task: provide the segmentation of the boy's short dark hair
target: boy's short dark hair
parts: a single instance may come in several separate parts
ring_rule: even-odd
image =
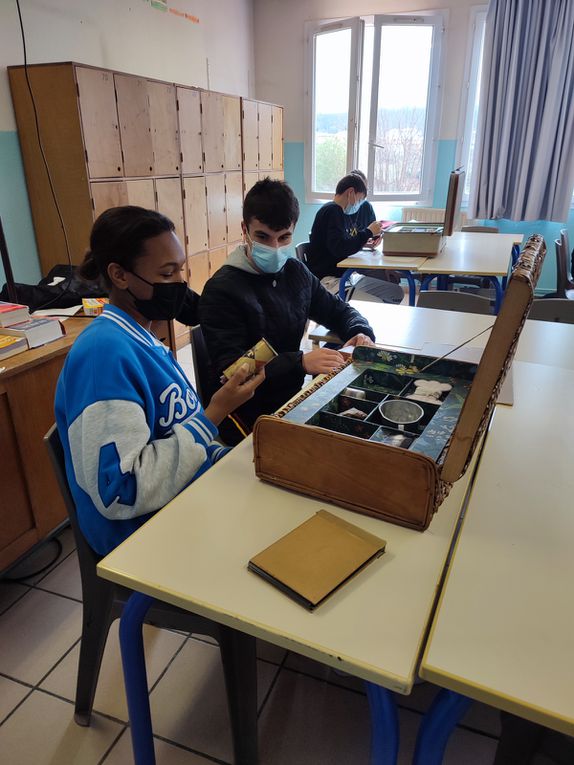
[[[245,197],[243,205],[243,219],[247,227],[254,217],[276,232],[288,228],[293,224],[297,223],[299,216],[299,203],[292,190],[284,181],[272,179],[267,177],[254,184]]]
[[[338,182],[335,190],[337,195],[342,194],[350,188],[353,188],[356,193],[367,194],[367,188],[365,183],[361,177],[357,174],[352,173],[345,176]]]

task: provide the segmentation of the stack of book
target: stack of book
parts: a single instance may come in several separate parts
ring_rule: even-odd
[[[4,359],[28,349],[37,347],[57,339],[64,334],[63,328],[60,322],[56,319],[44,317],[35,318],[31,317],[27,306],[14,303],[0,301],[0,360]]]

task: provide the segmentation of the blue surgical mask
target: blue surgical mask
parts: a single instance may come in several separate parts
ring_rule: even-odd
[[[253,242],[249,237],[251,256],[254,263],[261,272],[271,274],[280,272],[289,258],[295,257],[295,248],[293,244],[286,245],[278,248],[273,248],[257,242]]]
[[[364,198],[359,201],[357,201],[353,204],[349,204],[344,210],[344,214],[348,215],[352,215],[356,214],[365,200]]]

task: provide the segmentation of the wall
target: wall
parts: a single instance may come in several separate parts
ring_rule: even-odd
[[[73,61],[220,91],[236,95],[253,96],[254,77],[252,0],[170,0],[166,3],[148,0],[40,0],[24,0],[21,5],[26,41],[28,63]],[[0,0],[0,211],[16,281],[35,283],[41,276],[8,82],[6,66],[24,63],[16,0]],[[4,282],[4,275],[0,265],[0,281]]]
[[[443,51],[444,83],[442,112],[437,150],[437,167],[433,206],[440,207],[445,203],[449,172],[456,166],[461,99],[466,93],[463,82],[465,69],[471,8],[480,4],[475,0],[411,0],[407,3],[397,0],[329,0],[254,0],[255,78],[256,98],[284,105],[285,165],[285,179],[292,186],[301,204],[301,217],[295,233],[296,241],[306,241],[319,204],[305,204],[304,173],[304,117],[306,88],[305,71],[306,43],[304,37],[304,26],[307,21],[362,15],[411,12],[434,9],[446,11],[448,15]],[[539,293],[555,290],[555,265],[553,240],[565,224],[542,221],[519,222],[497,221],[492,223],[504,231],[528,235],[536,231],[545,237],[549,252],[539,284]],[[400,219],[400,209],[376,203],[375,210],[382,219]],[[570,229],[570,237],[574,240],[574,213],[571,212],[567,225]]]

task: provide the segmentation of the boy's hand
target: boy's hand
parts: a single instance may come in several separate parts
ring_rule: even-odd
[[[303,354],[302,361],[303,367],[305,372],[312,375],[325,374],[329,373],[339,368],[344,365],[345,361],[343,357],[338,351],[324,348],[319,349]]]
[[[224,418],[252,397],[256,389],[265,380],[265,372],[263,367],[255,374],[251,376],[248,364],[243,364],[233,375],[213,396],[205,411],[206,415],[215,425],[219,425]]]
[[[367,226],[368,230],[372,233],[373,237],[377,237],[381,234],[382,228],[382,227],[380,222],[375,220]]]
[[[347,346],[374,346],[375,344],[370,337],[363,333],[359,333],[350,339],[344,344]]]

